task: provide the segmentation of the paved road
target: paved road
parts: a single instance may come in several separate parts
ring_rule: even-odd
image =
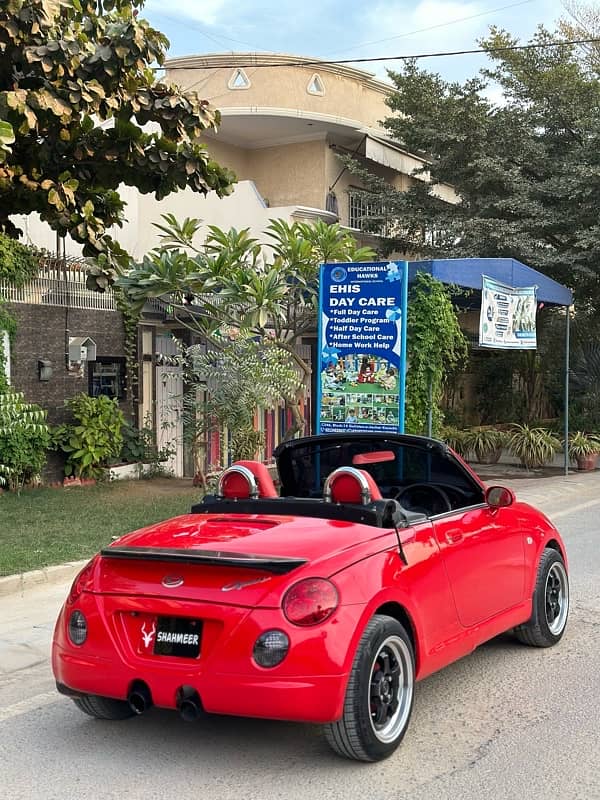
[[[544,500],[544,508],[564,534],[569,548],[573,603],[568,630],[560,646],[549,650],[529,649],[503,636],[418,685],[412,722],[404,743],[393,757],[377,765],[355,764],[333,756],[312,726],[223,718],[186,725],[175,713],[154,709],[141,718],[121,723],[105,723],[86,718],[66,699],[55,694],[46,654],[53,620],[67,586],[51,586],[0,599],[0,756],[2,796],[15,800],[198,798],[217,800],[253,800],[327,798],[390,800],[481,800],[484,796],[516,800],[556,797],[586,800],[600,799],[600,740],[596,723],[600,715],[600,482],[574,479],[547,484],[523,482],[518,491],[522,498]]]

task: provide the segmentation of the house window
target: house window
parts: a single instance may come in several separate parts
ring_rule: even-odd
[[[232,74],[228,83],[228,88],[234,90],[240,90],[247,89],[251,86],[250,81],[245,71],[241,68],[236,68]]]
[[[98,357],[96,361],[88,363],[89,387],[88,391],[91,397],[95,397],[103,395],[120,400],[124,398],[125,394],[125,359],[113,357]]]
[[[307,92],[312,95],[323,96],[325,93],[325,88],[322,80],[318,74],[314,73],[311,78],[307,86]]]
[[[349,219],[348,223],[349,227],[370,232],[378,235],[385,236],[386,227],[385,210],[380,200],[370,200],[364,192],[359,193],[355,191],[350,190],[349,195]]]

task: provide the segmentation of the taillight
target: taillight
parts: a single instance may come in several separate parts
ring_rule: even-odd
[[[339,603],[338,591],[331,581],[321,578],[308,578],[300,581],[290,587],[284,596],[282,606],[286,618],[292,623],[299,626],[310,626],[318,624],[327,619],[335,610]]]
[[[91,582],[93,571],[99,556],[95,556],[78,574],[74,580],[67,599],[67,603],[71,604],[75,603],[85,589],[88,587]]]

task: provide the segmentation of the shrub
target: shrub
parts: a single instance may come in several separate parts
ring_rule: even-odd
[[[39,477],[47,459],[47,450],[50,444],[50,430],[46,420],[46,411],[34,404],[26,403],[23,394],[10,390],[0,395],[0,484],[8,484],[10,489],[18,491],[26,484],[34,481]]]
[[[475,460],[481,463],[495,463],[499,458],[502,447],[507,443],[509,437],[506,432],[490,427],[484,426],[480,426],[471,429],[466,432],[465,439],[465,448],[469,453],[473,453]]]
[[[559,439],[547,429],[541,428],[531,428],[526,425],[516,424],[512,426],[508,447],[511,453],[519,458],[523,466],[529,469],[538,468],[542,466],[561,450],[562,445]]]
[[[58,426],[54,432],[54,442],[67,456],[65,475],[75,474],[79,477],[90,478],[101,477],[104,469],[111,461],[118,458],[121,451],[123,440],[121,431],[124,423],[124,416],[118,406],[116,399],[111,399],[105,396],[92,397],[82,393],[70,399],[66,404],[78,424]]]
[[[600,453],[600,437],[596,434],[587,434],[581,431],[576,431],[569,436],[568,451],[569,459],[573,461]]]
[[[468,430],[462,430],[451,427],[444,427],[440,433],[440,437],[447,445],[464,459],[467,459],[469,455]]]

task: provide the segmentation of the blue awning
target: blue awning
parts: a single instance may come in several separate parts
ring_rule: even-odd
[[[463,259],[440,259],[409,262],[409,281],[414,280],[415,272],[427,272],[442,283],[480,290],[482,289],[482,274],[514,288],[530,286],[537,286],[537,300],[546,303],[565,306],[572,306],[573,298],[571,290],[546,276],[514,259],[508,258],[467,258]]]

